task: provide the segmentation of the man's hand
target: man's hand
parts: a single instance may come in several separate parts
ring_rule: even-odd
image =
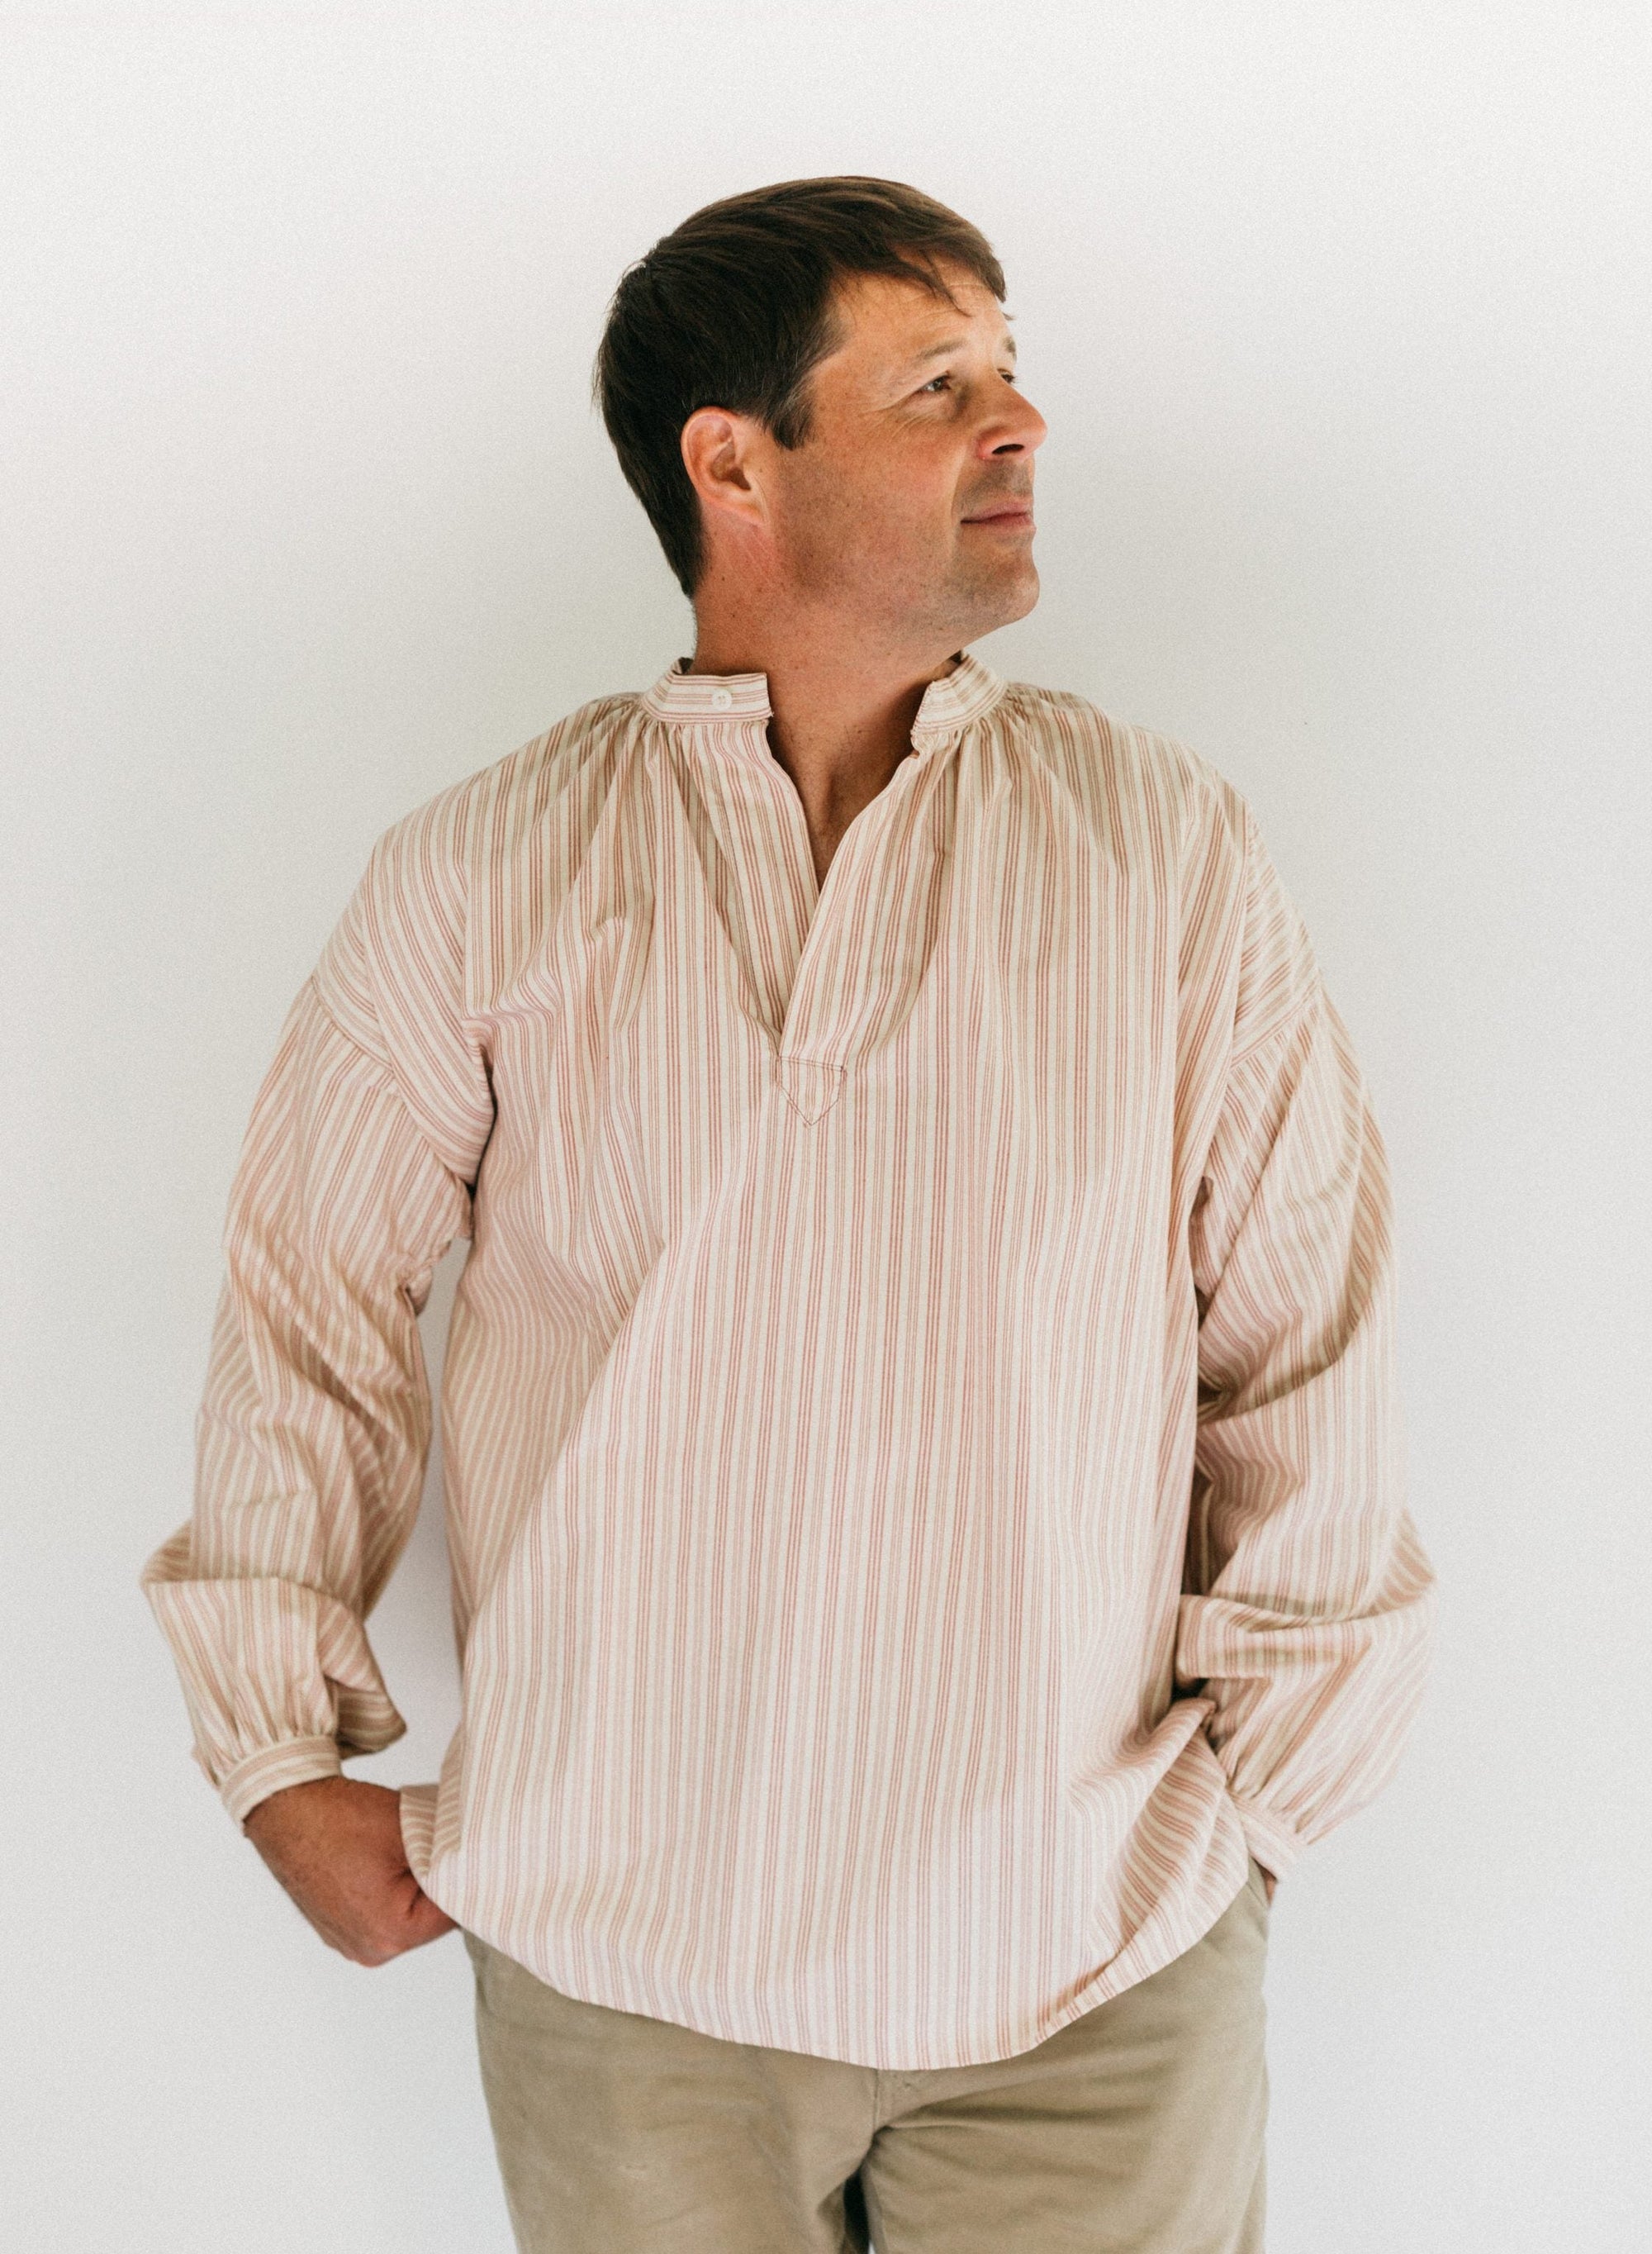
[[[452,1930],[456,1922],[423,1894],[408,1864],[402,1843],[398,1793],[377,1785],[334,1775],[286,1788],[254,1806],[243,1826],[269,1868],[324,1941],[355,1963],[374,1967]]]
[[[1265,1890],[1267,1901],[1271,1905],[1277,1883],[1277,1876],[1272,1872],[1264,1868]]]

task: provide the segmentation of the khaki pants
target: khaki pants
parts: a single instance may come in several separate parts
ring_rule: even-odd
[[[1252,1859],[1246,1883],[1208,1933],[1181,1956],[1022,2054],[996,2062],[916,2072],[889,2072],[717,2039],[675,2025],[566,1998],[471,1934],[482,2075],[512,2218],[523,2254],[1263,2254],[1266,2081],[1263,1983],[1269,1914],[1260,1867]]]

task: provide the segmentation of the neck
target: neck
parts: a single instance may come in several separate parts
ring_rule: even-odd
[[[798,789],[812,829],[829,830],[840,814],[842,825],[883,786],[911,748],[910,730],[928,684],[951,671],[960,646],[955,635],[906,638],[890,633],[887,620],[869,630],[866,621],[800,612],[783,603],[749,604],[720,599],[714,588],[702,588],[696,602],[696,642],[691,671],[709,674],[764,673],[772,714],[768,732],[771,749]]]

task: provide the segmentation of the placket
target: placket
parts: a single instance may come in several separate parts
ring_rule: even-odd
[[[935,928],[933,887],[944,876],[941,810],[935,799],[951,744],[930,742],[900,763],[882,791],[854,816],[833,853],[822,885],[815,882],[806,820],[795,785],[769,749],[763,722],[729,723],[724,744],[714,750],[716,825],[738,887],[746,941],[742,970],[761,1006],[777,1086],[798,1115],[812,1125],[838,1100],[857,1060],[886,1040],[909,1012],[923,973]]]

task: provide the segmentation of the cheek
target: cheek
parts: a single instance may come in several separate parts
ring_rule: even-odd
[[[833,520],[841,546],[868,564],[876,564],[886,575],[917,579],[929,577],[949,556],[954,536],[950,494],[939,496],[932,485],[893,466],[856,480],[853,491],[840,489],[833,502]]]
[[[800,580],[816,585],[852,578],[888,589],[926,584],[952,566],[957,542],[952,486],[905,461],[891,460],[868,451],[850,464],[821,465],[788,481],[781,536]]]

